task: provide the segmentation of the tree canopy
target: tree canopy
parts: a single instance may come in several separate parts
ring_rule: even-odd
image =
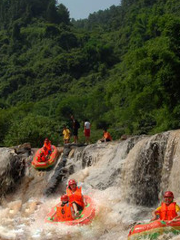
[[[166,0],[162,1],[154,0],[122,0],[120,6],[112,6],[108,9],[91,14],[85,19],[76,21],[70,18],[68,9],[63,4],[59,4],[54,0],[1,0],[0,5],[0,128],[0,145],[14,145],[29,141],[35,146],[40,145],[44,137],[49,136],[56,145],[60,141],[63,123],[70,126],[69,114],[74,114],[79,121],[83,121],[88,117],[94,130],[94,141],[101,135],[99,130],[103,126],[109,127],[114,139],[120,138],[121,134],[150,134],[171,129],[179,128],[180,108],[180,85],[179,76],[180,54],[180,10],[178,2],[174,0]]]

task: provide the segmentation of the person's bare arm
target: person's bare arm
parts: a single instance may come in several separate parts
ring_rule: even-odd
[[[155,209],[152,213],[153,219],[152,217],[151,221],[155,221],[157,218],[156,210]]]

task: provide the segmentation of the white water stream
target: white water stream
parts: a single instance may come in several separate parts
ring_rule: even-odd
[[[56,240],[60,239],[67,240],[126,240],[129,231],[132,225],[136,222],[149,222],[152,210],[157,207],[162,197],[162,192],[168,190],[173,190],[176,202],[180,204],[180,131],[171,131],[153,136],[143,136],[130,138],[124,141],[120,141],[109,143],[105,143],[90,145],[85,148],[80,148],[76,149],[74,155],[68,159],[66,168],[74,168],[74,174],[68,177],[74,178],[81,183],[84,193],[94,199],[97,207],[97,213],[93,222],[86,226],[66,226],[62,224],[54,225],[44,222],[45,217],[52,207],[59,202],[59,197],[64,191],[67,179],[59,186],[55,193],[48,197],[42,194],[49,180],[55,169],[50,172],[39,172],[33,169],[28,165],[23,179],[16,189],[3,200],[0,209],[0,240],[8,239],[13,240]],[[162,235],[158,240],[180,240],[180,236]]]

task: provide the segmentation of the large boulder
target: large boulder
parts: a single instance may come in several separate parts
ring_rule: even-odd
[[[0,148],[0,199],[8,193],[13,190],[15,186],[19,180],[24,174],[24,161],[21,156],[17,155],[14,151],[14,150],[7,148]]]

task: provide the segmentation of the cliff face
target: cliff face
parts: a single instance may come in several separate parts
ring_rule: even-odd
[[[0,149],[0,161],[1,191],[5,197],[2,202],[0,227],[0,237],[7,239],[44,239],[86,239],[106,239],[108,240],[112,238],[120,240],[126,239],[130,225],[135,221],[141,221],[150,219],[152,209],[157,206],[162,197],[162,193],[167,190],[171,190],[175,193],[176,202],[180,201],[180,171],[179,167],[180,155],[180,131],[176,130],[150,136],[134,136],[122,141],[96,144],[85,146],[76,146],[70,145],[65,148],[64,153],[60,156],[54,169],[47,171],[37,171],[31,167],[30,162],[33,156],[23,160],[17,155],[8,149]],[[84,193],[92,197],[96,203],[97,209],[97,214],[96,218],[90,226],[79,228],[66,228],[61,225],[57,228],[52,226],[48,226],[44,224],[44,218],[51,207],[55,205],[59,200],[59,195],[65,192],[66,183],[69,178],[75,178],[82,186]],[[13,219],[13,224],[9,224],[11,219]],[[8,231],[7,236],[3,233]],[[9,193],[9,189],[14,191]],[[15,238],[11,237],[10,232]]]
[[[24,174],[25,165],[24,163],[24,159],[20,156],[17,155],[13,150],[6,148],[0,148],[0,199],[8,193],[14,190],[15,187]]]

